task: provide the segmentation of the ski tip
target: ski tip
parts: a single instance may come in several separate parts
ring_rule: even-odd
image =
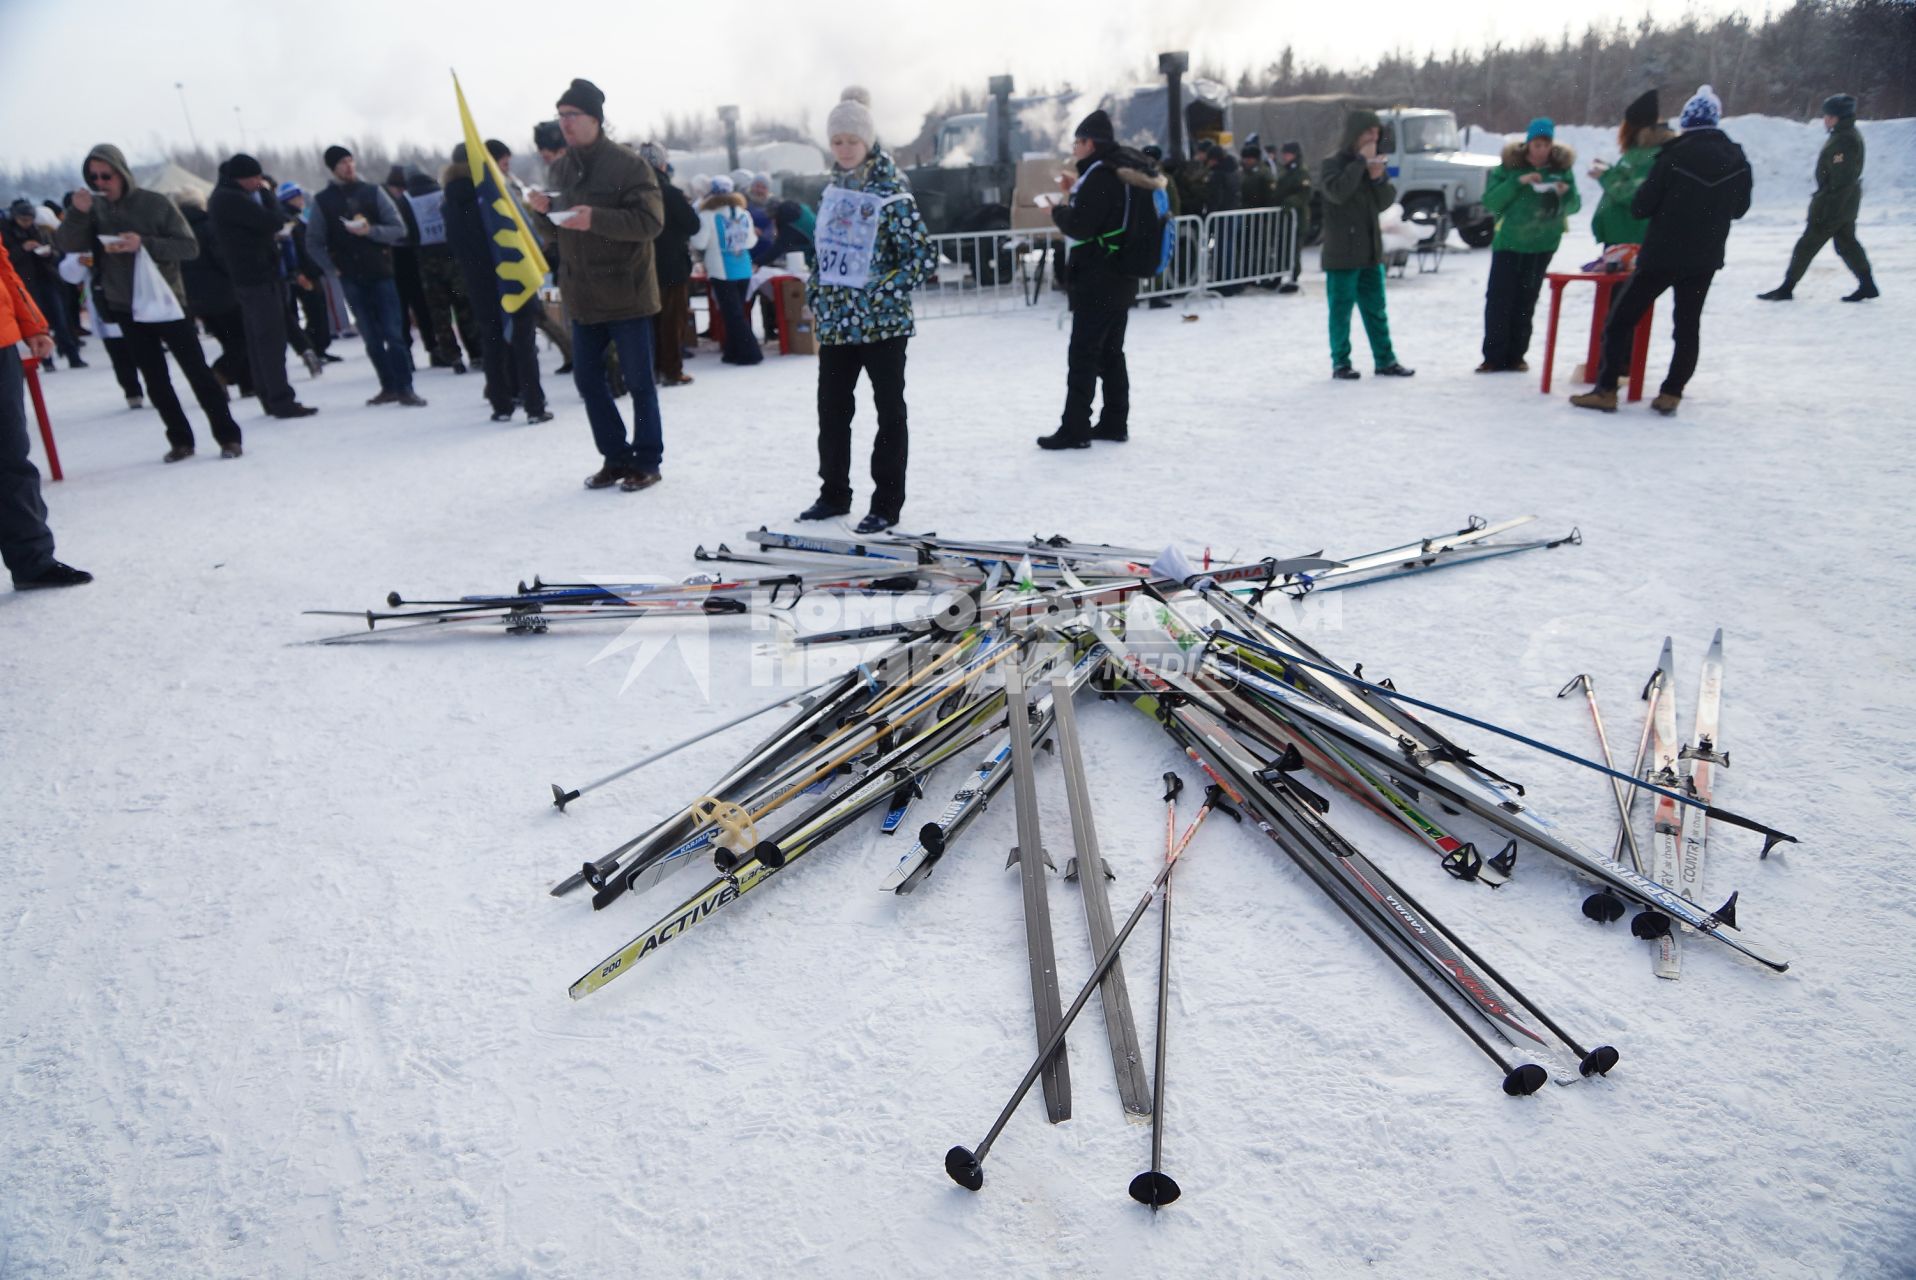
[[[1510,1070],[1505,1076],[1502,1086],[1504,1092],[1509,1096],[1515,1097],[1533,1095],[1549,1078],[1546,1069],[1534,1063],[1524,1063]]]
[[[576,790],[565,790],[558,784],[550,784],[553,795],[553,805],[562,812],[570,801],[578,799],[582,793]]]
[[[1607,891],[1587,896],[1582,905],[1582,912],[1585,917],[1602,924],[1610,924],[1621,918],[1626,908],[1622,900]]]
[[[1151,1170],[1138,1174],[1129,1185],[1129,1194],[1133,1199],[1154,1209],[1175,1202],[1182,1192],[1175,1180],[1161,1171]]]
[[[968,1149],[962,1146],[953,1146],[946,1154],[944,1163],[946,1171],[954,1182],[970,1191],[976,1192],[982,1188],[984,1181],[982,1162]]]
[[[1633,936],[1646,941],[1654,941],[1668,935],[1672,929],[1669,917],[1660,912],[1652,910],[1644,910],[1632,919],[1631,930]]]
[[[1618,1051],[1613,1047],[1605,1045],[1592,1050],[1583,1057],[1580,1063],[1580,1072],[1585,1078],[1595,1075],[1606,1075],[1616,1064],[1619,1059]]]

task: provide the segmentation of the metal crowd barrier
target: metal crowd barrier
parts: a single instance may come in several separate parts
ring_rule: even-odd
[[[1055,227],[937,235],[931,238],[941,262],[932,280],[912,293],[915,315],[920,320],[1016,311],[1064,300],[1059,267],[1067,251],[1067,240]],[[1174,250],[1166,272],[1140,286],[1139,300],[1202,295],[1245,284],[1297,278],[1299,271],[1299,217],[1290,209],[1256,209],[1175,218]]]

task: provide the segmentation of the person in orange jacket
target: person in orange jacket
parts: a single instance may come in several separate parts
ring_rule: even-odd
[[[40,475],[30,459],[22,362],[17,347],[24,338],[35,358],[45,361],[55,353],[47,322],[7,258],[0,254],[0,558],[10,572],[15,590],[76,586],[92,581],[91,575],[54,559],[54,538],[46,522],[46,508],[40,494]]]

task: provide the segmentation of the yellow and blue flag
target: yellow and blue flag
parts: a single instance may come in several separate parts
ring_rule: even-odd
[[[454,72],[454,80],[469,166],[472,170],[480,210],[493,257],[501,306],[508,313],[515,313],[535,297],[550,268],[511,194],[504,176],[483,142]]]

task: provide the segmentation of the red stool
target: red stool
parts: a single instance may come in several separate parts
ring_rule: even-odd
[[[1600,362],[1603,331],[1614,291],[1632,279],[1629,273],[1552,272],[1545,276],[1552,292],[1541,383],[1541,392],[1548,395],[1552,390],[1554,360],[1563,292],[1566,285],[1587,280],[1596,286],[1586,368],[1587,380],[1594,382]],[[1636,329],[1632,348],[1627,399],[1632,402],[1642,400],[1646,365],[1654,308],[1647,309]]]
[[[37,358],[29,356],[22,360],[24,377],[34,408],[40,433],[47,455],[51,480],[57,482],[64,478],[38,376],[39,362]]]

